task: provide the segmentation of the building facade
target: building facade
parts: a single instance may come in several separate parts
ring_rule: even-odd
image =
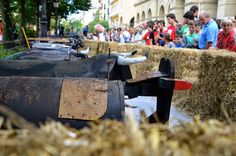
[[[99,10],[100,18],[104,20],[110,20],[110,0],[100,0],[98,1],[99,5],[98,10]]]
[[[111,25],[115,23],[119,25],[124,24],[131,24],[133,19],[135,25],[151,19],[153,20],[160,19],[165,19],[165,16],[170,13],[174,13],[176,15],[178,22],[182,22],[183,18],[183,14],[190,9],[190,7],[194,5],[198,6],[200,11],[205,9],[211,16],[216,18],[221,19],[227,16],[232,16],[232,17],[236,16],[236,0],[134,0],[130,1],[122,0],[111,0],[111,6],[110,23]]]
[[[130,1],[124,0],[111,0],[110,6],[111,5],[110,23],[111,26],[116,26],[125,24],[132,25],[130,26],[134,25],[135,21],[135,13],[136,15],[135,6],[135,2],[134,0]]]

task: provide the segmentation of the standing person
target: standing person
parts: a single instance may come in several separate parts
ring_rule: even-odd
[[[82,29],[84,37],[88,38],[87,37],[88,29],[88,25],[87,25]]]
[[[135,40],[135,42],[139,42],[144,40],[145,41],[145,45],[152,45],[152,40],[150,38],[150,34],[153,30],[153,26],[152,25],[148,25],[148,29],[147,27],[148,30],[145,35],[140,39],[142,40]]]
[[[149,35],[149,38],[151,42],[151,45],[156,45],[156,41],[155,38],[157,34],[156,33],[156,27],[155,22],[153,22],[152,20],[147,22],[148,28],[149,26],[153,29],[152,30]]]
[[[98,37],[99,41],[105,42],[106,40],[106,31],[105,33],[106,30],[103,31],[98,33]]]
[[[194,22],[195,20],[197,24],[197,28],[198,27],[202,28],[202,26],[200,22],[198,17],[199,11],[199,10],[198,6],[195,6],[195,5],[190,8],[191,13],[192,11],[194,15]]]
[[[235,40],[234,35],[235,33],[233,29],[233,25],[232,20],[228,19],[226,19],[221,22],[221,26],[223,30],[224,31],[222,31],[218,34],[217,43],[217,48],[219,49],[223,49],[232,50],[234,45],[235,45]]]
[[[165,21],[163,20],[161,20],[157,22],[157,29],[158,33],[156,39],[156,43],[160,46],[164,46],[165,45],[165,41],[163,37],[165,33],[165,32],[167,29],[165,26]]]
[[[0,41],[3,41],[3,28],[2,19],[0,17]]]
[[[135,40],[135,35],[136,31],[135,28],[131,27],[129,30],[130,36],[130,41],[132,44]]]
[[[115,37],[117,42],[120,42],[120,36],[122,32],[121,29],[121,27],[118,27],[116,35],[116,37]]]
[[[152,40],[150,39],[150,35],[153,31],[153,26],[152,25],[148,25],[148,32],[143,36],[142,40],[145,40],[145,45],[152,45]]]
[[[153,22],[154,26],[153,27],[153,31],[150,35],[150,37],[152,41],[152,45],[157,45],[157,36],[159,36],[158,27],[158,21],[157,20]]]
[[[190,10],[192,12],[193,12],[195,19],[194,20],[198,19],[198,13],[199,9],[197,5],[196,7],[195,5],[191,7]]]
[[[144,44],[142,40],[142,36],[143,38],[142,33],[142,28],[141,27],[137,27],[136,30],[134,41],[135,43],[140,44]]]
[[[60,37],[64,37],[64,27],[63,25],[60,29],[59,34]]]
[[[190,20],[194,20],[194,13],[192,11],[188,11],[182,16],[184,17],[184,21],[185,25],[180,29],[180,32],[182,35],[186,35],[189,31],[189,22]]]
[[[218,27],[216,23],[210,16],[206,11],[202,11],[199,16],[199,19],[202,25],[203,25],[202,32],[200,35],[198,44],[200,49],[207,49],[216,47],[217,38],[218,32]]]
[[[184,36],[182,42],[183,40],[183,43],[184,47],[189,48],[197,48],[197,42],[199,38],[199,34],[197,34],[195,30],[197,26],[197,23],[194,21],[192,20],[188,22],[189,24],[189,32],[185,35]]]
[[[129,43],[130,41],[130,36],[131,36],[128,30],[127,26],[122,26],[121,31],[119,38],[119,42],[122,43]]]
[[[169,24],[169,26],[168,26],[166,31],[165,34],[168,33],[169,34],[172,41],[175,39],[176,35],[176,20],[177,22],[176,17],[175,15],[171,13],[172,14],[169,14],[165,17],[167,17],[167,20]]]
[[[112,27],[111,34],[111,41],[114,42],[118,40],[116,38],[117,34],[117,29],[113,28]]]
[[[96,41],[100,40],[99,39],[98,32],[99,34],[99,32],[95,30],[95,32],[94,30],[92,37],[93,35],[92,39]]]

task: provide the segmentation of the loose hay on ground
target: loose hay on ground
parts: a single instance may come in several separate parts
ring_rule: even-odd
[[[0,130],[0,155],[12,155],[16,156],[20,155],[29,156],[70,156],[75,155],[92,156],[96,155],[109,156],[118,156],[122,155],[127,156],[133,155],[140,156],[160,155],[163,156],[167,155],[182,156],[192,156],[196,155],[201,156],[213,156],[224,155],[231,156],[236,155],[236,124],[227,125],[216,120],[211,120],[202,122],[196,117],[193,123],[184,123],[180,126],[169,129],[167,125],[149,124],[143,124],[139,126],[132,120],[129,120],[125,123],[114,121],[104,121],[91,124],[91,128],[85,128],[80,130],[76,130],[65,126],[57,122],[51,122],[44,125],[37,129],[32,130],[24,129],[12,130],[14,129],[4,130]]]

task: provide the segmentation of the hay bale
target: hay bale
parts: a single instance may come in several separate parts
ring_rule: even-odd
[[[174,103],[179,107],[183,109],[190,114],[194,115],[199,114],[204,118],[210,118],[225,119],[225,114],[222,110],[222,106],[226,107],[230,117],[234,120],[236,120],[236,115],[235,111],[236,103],[235,99],[236,87],[236,53],[226,51],[212,50],[208,51],[192,49],[167,49],[162,47],[154,46],[147,46],[132,44],[123,44],[111,42],[104,42],[100,43],[96,42],[99,47],[97,53],[107,52],[107,49],[111,48],[111,51],[123,52],[130,51],[136,49],[138,50],[138,54],[142,54],[145,52],[149,52],[149,58],[146,62],[130,66],[134,77],[142,75],[147,72],[155,71],[158,69],[159,63],[161,57],[166,57],[171,59],[175,63],[176,71],[176,78],[187,80],[193,83],[193,89],[190,91],[179,92],[175,92],[174,97]],[[93,43],[93,41],[89,41],[89,43]]]
[[[228,125],[215,120],[211,120],[202,122],[197,118],[191,123],[183,123],[182,125],[170,129],[167,125],[149,124],[142,124],[139,126],[131,119],[124,123],[113,121],[104,121],[91,124],[91,127],[80,130],[73,129],[56,122],[51,122],[44,125],[37,129],[32,130],[28,129],[21,129],[16,130],[12,129],[6,130],[0,130],[0,147],[1,155],[28,156],[36,155],[51,156],[67,156],[76,155],[91,156],[95,155],[110,156],[134,155],[139,156],[162,155],[173,155],[190,156],[194,155],[203,156],[223,156],[236,155],[235,143],[236,131],[236,124],[232,124]]]

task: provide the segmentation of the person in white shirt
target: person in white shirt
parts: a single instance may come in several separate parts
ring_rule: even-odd
[[[99,41],[104,41],[102,42],[106,41],[105,32],[100,32],[98,35]]]
[[[130,32],[129,34],[128,30],[126,26],[123,26],[121,30],[121,33],[119,37],[119,42],[122,43],[129,43],[130,41]]]
[[[136,28],[136,30],[134,40],[135,43],[139,44],[143,44],[144,45],[145,44],[143,40],[142,42],[142,37],[143,37],[142,33],[142,29],[143,28],[140,27]],[[137,41],[138,42],[136,42],[136,41]]]

